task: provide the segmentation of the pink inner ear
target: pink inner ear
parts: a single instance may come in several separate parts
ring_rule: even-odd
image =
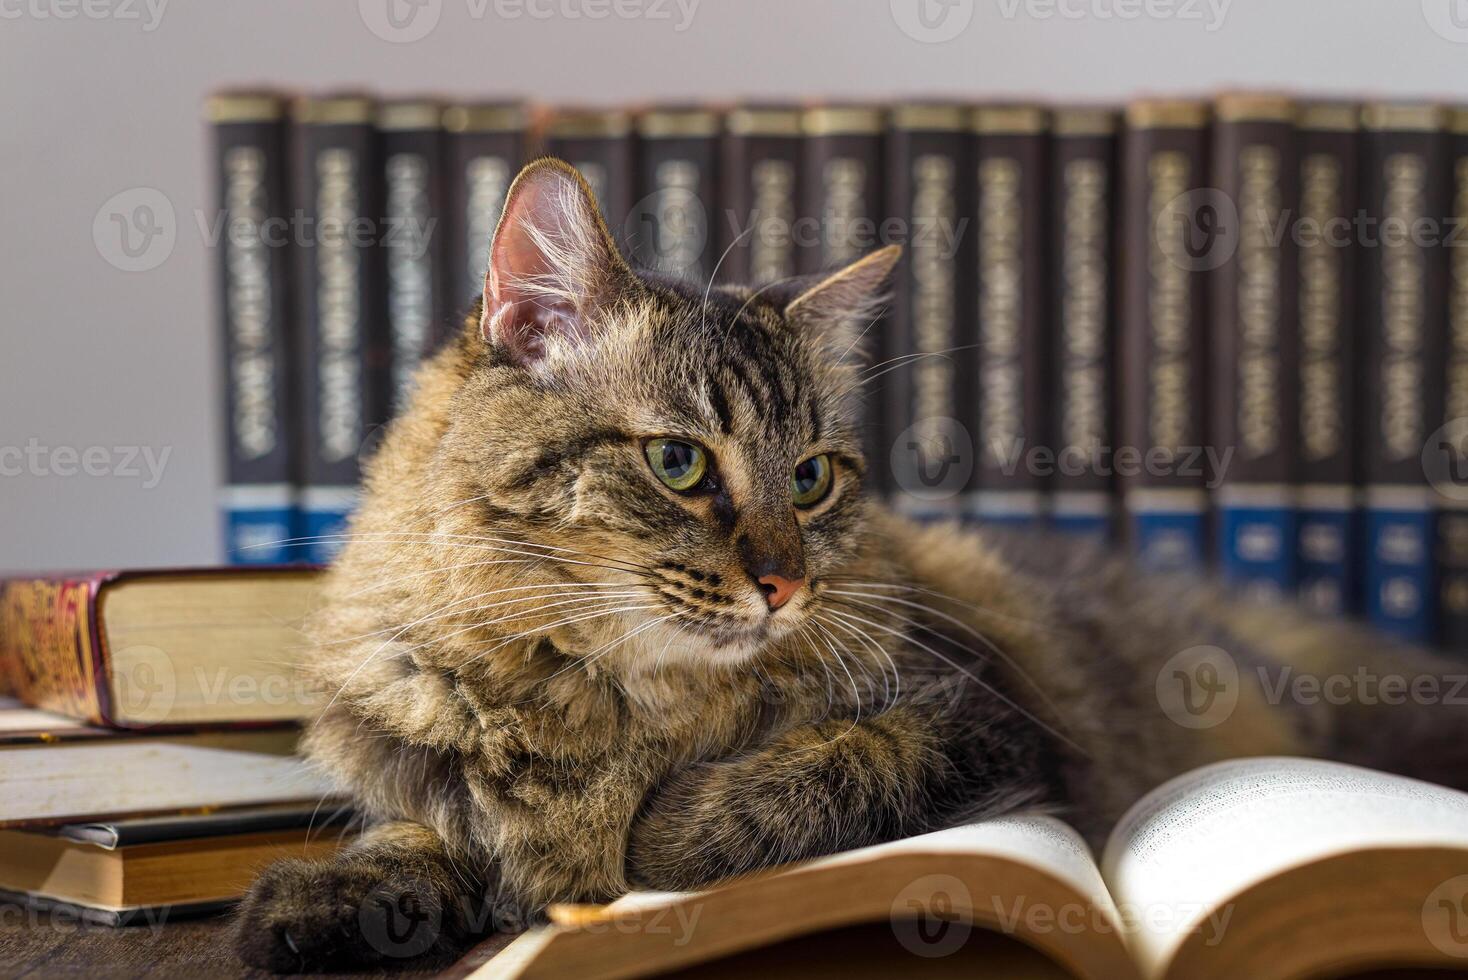
[[[485,307],[480,329],[486,340],[504,348],[519,363],[535,362],[545,355],[547,338],[552,335],[582,336],[581,298],[575,293],[576,284],[585,282],[585,270],[595,259],[585,253],[589,243],[596,243],[596,229],[583,227],[587,219],[583,191],[569,176],[548,167],[527,174],[515,187],[492,245],[485,286]]]

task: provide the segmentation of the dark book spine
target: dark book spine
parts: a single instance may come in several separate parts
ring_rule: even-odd
[[[1437,550],[1439,583],[1439,641],[1445,649],[1460,656],[1468,655],[1468,110],[1459,108],[1452,113],[1448,148],[1450,191],[1444,234],[1447,254],[1447,307],[1448,313],[1443,424],[1437,443],[1426,448],[1440,463],[1432,469],[1440,507]]]
[[[972,261],[977,283],[975,350],[968,361],[973,364],[977,399],[974,480],[964,508],[968,516],[988,522],[1027,524],[1045,519],[1050,466],[1044,455],[1049,441],[1047,413],[1049,402],[1046,280],[1048,165],[1047,117],[1041,109],[1023,106],[977,108],[973,115],[976,246]]]
[[[1436,595],[1433,553],[1436,536],[1434,496],[1423,465],[1424,450],[1442,418],[1446,320],[1446,251],[1424,237],[1438,229],[1446,212],[1447,158],[1440,110],[1427,106],[1380,104],[1364,110],[1364,206],[1378,239],[1374,248],[1365,248],[1364,357],[1365,434],[1363,471],[1365,504],[1364,598],[1367,618],[1379,628],[1405,639],[1423,641],[1434,639]]]
[[[445,176],[443,181],[444,231],[441,249],[445,271],[442,275],[445,298],[436,343],[457,335],[464,326],[464,317],[482,295],[490,245],[509,187],[526,158],[525,112],[520,106],[499,104],[448,106],[443,113]]]
[[[1142,566],[1152,571],[1197,571],[1204,567],[1207,552],[1205,419],[1206,363],[1206,266],[1221,237],[1215,200],[1203,191],[1207,188],[1208,109],[1196,102],[1146,101],[1129,106],[1122,153],[1122,273],[1120,295],[1121,422],[1123,443],[1114,455],[1126,516],[1126,530]]]
[[[1233,241],[1218,241],[1207,263],[1211,266],[1210,307],[1212,407],[1210,444],[1219,455],[1213,495],[1219,565],[1224,580],[1249,596],[1276,600],[1295,590],[1295,493],[1298,429],[1297,251],[1290,225],[1297,219],[1298,191],[1293,104],[1287,99],[1265,95],[1228,95],[1216,102],[1212,147],[1212,183],[1222,194],[1219,204],[1238,229]]]
[[[295,327],[291,293],[290,251],[269,231],[273,226],[289,227],[286,132],[283,101],[267,94],[218,95],[209,101],[208,114],[214,127],[220,216],[223,222],[219,248],[225,439],[225,485],[221,499],[226,559],[235,564],[278,564],[296,557],[291,540],[297,536],[293,479],[297,450],[292,422],[290,376]]]
[[[636,179],[637,144],[633,136],[631,116],[623,110],[603,111],[570,111],[557,114],[549,123],[546,139],[546,152],[573,165],[587,182],[613,235],[624,252],[629,252],[629,218],[632,212]]]
[[[719,115],[704,109],[650,110],[639,117],[637,127],[639,138],[637,194],[626,228],[634,259],[644,267],[703,285],[709,282],[719,257],[711,246],[718,205]]]
[[[1114,528],[1115,494],[1111,456],[1116,443],[1115,402],[1115,329],[1113,271],[1115,266],[1117,163],[1117,114],[1102,108],[1057,109],[1052,116],[1050,195],[1052,359],[1055,398],[1051,432],[1055,457],[1050,517],[1057,530],[1107,539]]]
[[[1316,104],[1301,107],[1297,135],[1299,166],[1298,307],[1299,473],[1297,565],[1297,592],[1303,604],[1320,613],[1338,614],[1354,608],[1359,544],[1356,475],[1359,434],[1356,423],[1357,353],[1356,287],[1358,246],[1353,222],[1359,207],[1359,108],[1349,104]]]
[[[918,517],[957,516],[973,473],[973,424],[977,405],[972,374],[973,292],[972,141],[965,109],[948,105],[914,105],[895,108],[887,140],[888,214],[906,229],[906,246],[893,278],[894,295],[887,322],[884,356],[889,369],[873,383],[881,385],[891,448],[885,456],[870,461],[869,469],[891,468],[893,506]]]
[[[790,279],[796,275],[795,225],[800,197],[799,186],[802,144],[798,109],[751,107],[734,110],[727,115],[720,162],[720,213],[713,217],[721,263],[718,278],[721,282],[759,287]]]
[[[307,557],[314,562],[328,562],[340,549],[359,482],[359,466],[386,417],[388,401],[388,342],[385,330],[381,268],[381,170],[371,101],[356,96],[300,100],[295,107],[295,186],[302,223],[309,231],[297,251],[302,351],[298,405],[302,424],[302,533],[310,544]]]
[[[829,106],[807,109],[802,116],[804,139],[800,181],[799,211],[794,234],[799,274],[810,275],[844,266],[888,242],[880,237],[881,223],[889,212],[884,200],[884,116],[881,110],[864,106]],[[868,328],[863,345],[870,372],[859,387],[864,451],[868,464],[866,485],[870,493],[883,496],[900,486],[894,454],[902,450],[892,442],[912,418],[889,431],[889,421],[898,417],[888,404],[893,395],[889,384],[895,371],[885,374],[892,352],[887,337],[888,327],[883,316]]]
[[[404,409],[418,365],[435,347],[448,311],[444,281],[443,189],[444,159],[439,106],[431,101],[393,102],[380,107],[377,115],[383,199],[382,245],[386,327],[390,343],[390,383],[394,415]]]

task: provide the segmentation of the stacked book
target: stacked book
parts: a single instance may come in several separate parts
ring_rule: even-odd
[[[328,855],[343,839],[348,816],[339,793],[294,756],[299,721],[320,708],[320,698],[294,671],[302,641],[298,629],[315,596],[314,573],[306,569],[143,572],[0,581],[0,804],[0,898],[73,908],[91,922],[153,922],[225,908],[241,896],[262,866],[283,856]]]
[[[1247,594],[1299,597],[1323,613],[1358,613],[1397,635],[1468,653],[1468,477],[1460,451],[1468,432],[1468,250],[1456,250],[1468,206],[1468,112],[1426,103],[1353,104],[1241,92],[1211,100],[1149,99],[1118,107],[935,103],[537,110],[519,104],[233,94],[210,100],[226,228],[220,252],[228,430],[227,551],[236,562],[327,561],[339,544],[363,459],[409,386],[416,363],[461,324],[481,290],[488,245],[509,180],[529,157],[554,153],[582,170],[622,246],[642,265],[695,279],[757,285],[833,267],[887,242],[906,245],[889,314],[867,334],[875,365],[867,396],[867,443],[880,491],[909,514],[1039,526],[1117,540],[1157,571],[1215,570]]]

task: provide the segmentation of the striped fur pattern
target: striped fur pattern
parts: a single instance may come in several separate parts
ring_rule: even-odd
[[[307,737],[310,757],[349,787],[376,829],[330,863],[281,862],[262,876],[239,912],[239,949],[249,963],[276,970],[361,966],[409,956],[447,956],[474,934],[534,919],[550,902],[610,900],[631,887],[678,888],[1028,806],[1060,811],[1095,837],[1137,796],[1171,774],[1223,757],[1264,753],[1331,754],[1462,782],[1463,720],[1270,703],[1253,667],[1292,661],[1314,670],[1367,661],[1439,670],[1414,651],[1385,651],[1375,638],[1283,611],[1235,604],[1199,583],[1146,581],[1126,564],[1080,544],[945,525],[914,526],[868,497],[853,396],[864,380],[855,356],[896,251],[882,251],[828,278],[760,291],[672,282],[633,272],[619,257],[580,177],[562,163],[539,161],[515,182],[495,241],[485,299],[467,318],[462,335],[421,370],[413,400],[367,468],[366,494],[312,630],[311,668],[331,700]],[[1204,731],[1180,727],[1158,706],[1158,670],[1174,653],[1203,643],[1225,648],[1240,666],[1239,703],[1227,721]],[[644,455],[645,440],[672,435],[706,447],[718,480],[702,492],[682,496],[658,482]],[[816,452],[834,459],[834,487],[809,510],[791,506],[791,467]],[[772,612],[750,571],[773,562],[804,577],[797,595]],[[424,926],[417,945],[384,933],[374,909],[411,909]],[[1457,748],[1429,758],[1411,749],[1452,732]]]

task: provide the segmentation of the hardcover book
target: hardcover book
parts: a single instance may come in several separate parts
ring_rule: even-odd
[[[664,108],[646,111],[637,117],[638,159],[637,199],[627,217],[624,231],[634,259],[646,268],[695,282],[708,283],[719,257],[712,249],[718,215],[718,171],[720,116],[714,111],[701,108]]]
[[[796,229],[802,149],[800,111],[792,107],[750,105],[737,108],[726,114],[720,166],[720,212],[715,222],[720,260],[719,281],[760,287],[796,276]]]
[[[977,391],[976,465],[972,491],[966,496],[965,514],[986,522],[1029,525],[1047,517],[1048,474],[1032,460],[1031,449],[1050,446],[1047,413],[1052,396],[1047,375],[1049,360],[1046,257],[1048,144],[1046,112],[1036,106],[995,106],[975,108],[972,119],[976,189],[976,245],[973,258],[977,284],[973,383]]]
[[[469,975],[486,980],[576,976],[596,980],[649,975],[698,966],[702,976],[760,975],[754,963],[791,965],[801,938],[838,930],[849,941],[826,945],[816,973],[845,976],[918,975],[925,966],[944,976],[1029,976],[1287,980],[1404,967],[1459,969],[1468,947],[1461,920],[1468,878],[1468,795],[1409,779],[1314,759],[1264,758],[1221,763],[1179,776],[1146,795],[1115,825],[1098,861],[1078,833],[1051,815],[1015,815],[853,851],[738,880],[707,892],[674,894],[634,893],[608,906],[552,906],[551,925],[527,933]],[[865,946],[847,926],[880,923],[887,945]],[[1021,960],[1015,949],[995,945],[993,933],[1017,940],[1038,954]]]
[[[433,349],[451,312],[444,283],[443,176],[445,169],[444,143],[440,128],[441,106],[429,100],[396,100],[378,105],[376,119],[379,138],[383,205],[382,266],[385,293],[384,308],[389,345],[391,405],[394,415],[406,405],[416,367]]]
[[[1128,106],[1122,156],[1122,230],[1120,296],[1120,366],[1122,443],[1116,458],[1126,516],[1126,531],[1141,564],[1151,571],[1201,571],[1207,559],[1206,434],[1207,347],[1205,286],[1208,266],[1226,245],[1217,221],[1217,203],[1207,191],[1208,106],[1190,100],[1145,100]]]
[[[447,106],[441,118],[445,135],[444,223],[443,236],[445,312],[439,323],[438,341],[457,335],[463,316],[482,295],[490,245],[511,181],[527,159],[526,110],[517,103],[467,103]]]
[[[591,188],[609,228],[624,252],[628,252],[627,220],[632,211],[637,173],[636,169],[637,149],[633,134],[632,113],[619,109],[561,109],[552,114],[545,128],[546,152],[569,163],[578,170]]]
[[[1443,429],[1439,444],[1427,450],[1444,455],[1438,475],[1438,555],[1439,641],[1447,651],[1468,656],[1468,110],[1460,108],[1450,113],[1448,141],[1450,193],[1444,228],[1448,257],[1446,294],[1448,319],[1445,367]]]
[[[1357,398],[1359,357],[1357,284],[1360,249],[1352,223],[1359,209],[1359,107],[1348,103],[1312,103],[1301,106],[1297,126],[1299,169],[1298,311],[1299,473],[1297,571],[1298,597],[1309,608],[1328,615],[1354,611],[1358,595],[1359,541],[1357,494],[1358,439]]]
[[[298,248],[297,306],[303,327],[298,405],[303,445],[300,533],[306,544],[300,557],[318,563],[329,562],[340,549],[357,493],[361,459],[371,452],[389,412],[389,344],[385,331],[379,150],[372,102],[365,97],[347,95],[299,99],[293,108],[296,204],[309,232]]]
[[[300,626],[317,601],[316,572],[309,568],[280,568],[113,572],[0,581],[0,687],[33,707],[99,725],[128,728],[285,722],[304,718],[319,708],[317,690],[294,669],[305,643]]]
[[[296,558],[291,543],[297,534],[294,481],[297,452],[291,402],[296,322],[293,316],[289,262],[291,251],[275,238],[289,217],[285,100],[270,93],[222,93],[209,98],[205,114],[213,126],[219,208],[219,307],[222,322],[223,380],[226,459],[222,507],[226,559],[236,564],[276,564]]]
[[[1364,206],[1379,235],[1377,247],[1365,249],[1365,296],[1363,308],[1365,430],[1363,434],[1365,503],[1364,605],[1368,620],[1379,628],[1407,640],[1430,643],[1435,637],[1437,598],[1434,561],[1436,500],[1422,463],[1428,438],[1443,424],[1447,251],[1422,236],[1423,229],[1439,228],[1446,213],[1448,174],[1442,110],[1430,105],[1380,103],[1364,109]]]
[[[887,143],[888,209],[907,229],[907,243],[893,277],[893,301],[873,359],[891,369],[869,383],[878,391],[887,416],[884,435],[876,442],[891,449],[869,461],[869,469],[891,473],[891,500],[898,509],[919,517],[958,516],[973,473],[973,438],[977,431],[977,400],[972,367],[974,363],[973,217],[972,144],[967,110],[957,104],[913,104],[894,107]]]
[[[1269,600],[1292,595],[1295,589],[1295,473],[1298,450],[1297,251],[1289,224],[1297,218],[1299,189],[1295,145],[1295,106],[1289,99],[1268,94],[1228,94],[1215,100],[1212,181],[1236,213],[1238,239],[1220,253],[1210,281],[1212,374],[1211,444],[1229,460],[1214,477],[1218,562],[1223,579],[1248,596]]]
[[[1058,530],[1106,538],[1112,533],[1115,514],[1114,452],[1117,438],[1115,414],[1115,263],[1118,114],[1110,109],[1094,107],[1065,107],[1052,111],[1050,191],[1050,279],[1051,287],[1053,416],[1051,426],[1056,462],[1051,494],[1051,522]]]

